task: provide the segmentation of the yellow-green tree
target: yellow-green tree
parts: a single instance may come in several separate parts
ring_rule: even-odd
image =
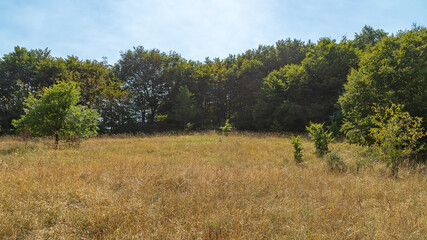
[[[43,90],[43,94],[38,98],[31,94],[25,101],[24,115],[18,120],[13,120],[12,123],[17,130],[20,131],[27,129],[37,136],[55,136],[55,143],[57,147],[59,142],[59,137],[69,137],[88,138],[96,135],[99,115],[96,110],[89,109],[85,106],[77,105],[80,95],[79,89],[75,83],[71,82],[61,82]]]
[[[393,176],[397,177],[399,165],[401,164],[403,160],[408,159],[415,156],[424,146],[419,140],[425,136],[424,130],[422,127],[422,119],[419,117],[411,117],[409,113],[402,110],[404,106],[392,104],[390,107],[385,107],[385,108],[378,106],[373,107],[374,114],[371,118],[376,127],[370,129],[370,133],[375,142],[375,145],[381,158],[386,161],[388,166],[391,166]]]

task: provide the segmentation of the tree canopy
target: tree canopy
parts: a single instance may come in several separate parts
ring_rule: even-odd
[[[77,105],[80,97],[80,90],[74,82],[61,82],[49,88],[46,88],[39,98],[31,94],[25,100],[24,115],[18,120],[13,120],[13,125],[18,131],[27,130],[37,136],[55,136],[57,145],[60,137],[71,137],[86,138],[94,136],[97,134],[98,115],[97,111],[93,109],[89,109],[85,106]]]
[[[373,139],[369,136],[369,131],[373,126],[370,116],[373,115],[373,105],[384,107],[390,105],[391,103],[405,105],[404,110],[408,112],[415,117],[420,117],[426,119],[427,113],[427,28],[416,27],[409,31],[401,32],[395,36],[385,37],[368,51],[364,53],[359,64],[359,69],[352,70],[348,77],[348,81],[345,85],[345,91],[339,100],[345,120],[342,128],[350,141],[362,144],[373,144]]]
[[[224,59],[208,58],[203,62],[187,60],[174,52],[165,53],[157,49],[146,49],[140,45],[122,52],[119,61],[113,65],[93,60],[82,60],[75,56],[69,56],[65,58],[53,57],[48,49],[28,50],[18,46],[0,59],[0,122],[1,134],[12,133],[30,120],[41,116],[28,111],[54,109],[53,100],[48,105],[45,94],[51,94],[53,98],[66,93],[64,82],[71,84],[81,92],[61,109],[67,110],[48,113],[60,120],[48,120],[53,124],[46,128],[32,128],[39,135],[54,134],[66,128],[74,134],[84,137],[79,125],[72,125],[78,118],[89,119],[96,114],[85,111],[92,108],[99,113],[99,132],[107,133],[168,131],[188,128],[187,123],[198,129],[217,129],[228,120],[236,130],[265,131],[303,131],[309,123],[325,123],[336,135],[340,130],[353,142],[367,145],[374,143],[370,131],[374,125],[372,121],[373,105],[385,107],[395,104],[405,105],[404,110],[414,117],[426,118],[427,100],[427,56],[427,31],[425,27],[416,27],[390,35],[382,30],[366,26],[359,33],[355,33],[353,40],[323,38],[316,42],[306,42],[290,39],[280,40],[271,45],[261,45],[238,55],[230,55]],[[14,126],[11,121],[25,114],[29,116],[15,122]],[[64,90],[47,90],[41,95],[42,90],[51,87],[56,89],[61,86]]]

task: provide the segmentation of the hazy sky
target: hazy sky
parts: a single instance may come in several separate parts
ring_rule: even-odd
[[[64,57],[74,55],[80,58],[101,60],[104,55],[112,65],[120,58],[120,52],[139,45],[148,49],[155,48],[165,52],[175,51],[187,59],[204,60],[207,56],[225,58],[230,54],[237,54],[256,47],[260,44],[274,44],[277,40],[291,38],[316,41],[322,37],[330,37],[340,39],[343,35],[352,40],[355,32],[360,32],[364,25],[369,25],[376,29],[382,29],[390,33],[411,28],[413,22],[424,27],[427,23],[427,0],[421,0],[294,0],[127,0],[0,0],[0,56],[13,51],[13,47],[17,45],[28,49],[49,48],[54,56]]]

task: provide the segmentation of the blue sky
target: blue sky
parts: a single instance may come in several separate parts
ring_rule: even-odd
[[[149,49],[156,48],[164,52],[175,51],[187,59],[203,61],[207,57],[225,58],[230,54],[237,54],[256,47],[260,44],[274,44],[277,40],[291,38],[316,41],[323,36],[338,39],[345,35],[350,39],[366,25],[391,33],[411,28],[413,22],[425,27],[427,23],[427,0],[408,0],[404,1],[390,0],[227,0],[53,0],[0,0],[0,56],[12,52],[15,45],[32,49],[42,49],[49,48],[54,56],[63,57],[74,55],[80,58],[101,60],[105,55],[111,65],[120,58],[120,52],[139,45]]]

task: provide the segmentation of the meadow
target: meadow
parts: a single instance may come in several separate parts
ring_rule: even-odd
[[[427,239],[427,176],[425,168],[400,168],[398,179],[391,178],[389,169],[366,149],[338,141],[330,146],[342,157],[347,167],[344,171],[330,171],[324,160],[315,156],[312,142],[306,138],[302,138],[304,164],[296,164],[293,159],[289,135],[250,134],[239,133],[223,136],[213,133],[202,134],[139,136],[103,136],[86,140],[77,148],[62,143],[59,150],[54,149],[52,139],[30,140],[27,144],[18,138],[6,136],[0,138],[0,239]]]

